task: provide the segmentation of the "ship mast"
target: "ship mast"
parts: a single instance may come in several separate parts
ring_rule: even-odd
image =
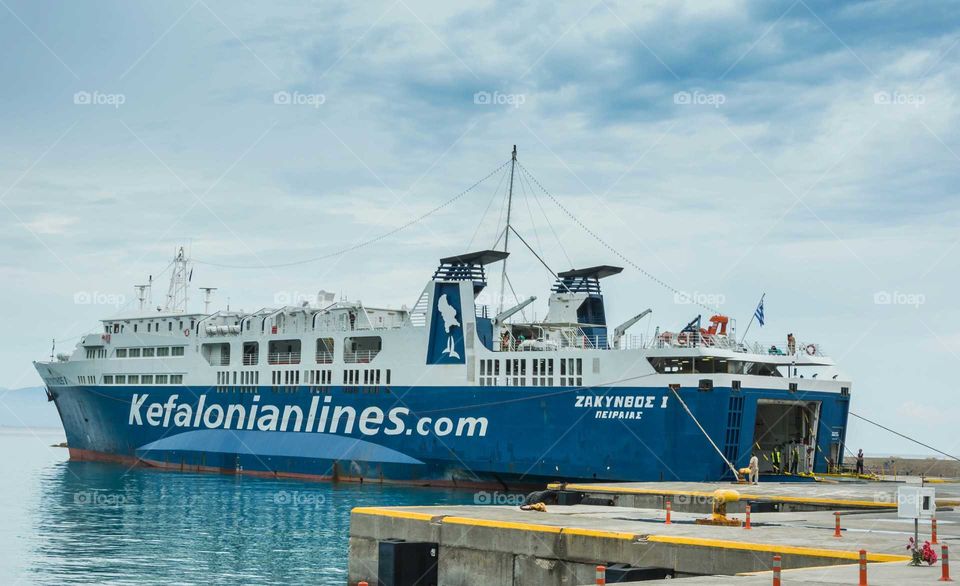
[[[513,190],[515,165],[517,160],[517,148],[514,144],[512,154],[510,176],[508,196],[508,202],[506,218],[506,225],[504,233],[504,252],[508,252],[508,244],[511,227],[512,196]],[[506,280],[507,259],[505,258],[502,263],[501,285],[497,313],[499,314],[503,311]]]
[[[165,310],[174,313],[186,313],[188,305],[188,296],[189,282],[192,276],[191,272],[188,272],[188,260],[185,255],[184,248],[180,247],[174,260],[166,302]]]

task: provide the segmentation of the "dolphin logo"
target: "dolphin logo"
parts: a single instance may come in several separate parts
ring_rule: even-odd
[[[452,328],[461,326],[460,322],[456,319],[457,311],[449,302],[445,293],[439,297],[437,307],[439,313],[444,322],[444,329],[448,336],[447,347],[441,352],[452,358],[458,359],[461,357],[456,350],[454,340],[451,332]]]

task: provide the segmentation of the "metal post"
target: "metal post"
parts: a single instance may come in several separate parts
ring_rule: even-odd
[[[773,560],[773,586],[781,586],[782,557],[779,555],[774,555]]]
[[[745,524],[744,529],[751,530],[751,507],[748,503],[745,508]]]
[[[950,577],[949,572],[948,547],[946,543],[942,544],[941,556],[942,576],[938,581],[953,581]]]
[[[835,512],[835,529],[834,538],[840,538],[842,537],[841,533],[840,512]]]
[[[867,567],[866,550],[861,549],[859,553],[859,586],[868,586],[867,577]]]
[[[598,565],[596,568],[596,586],[604,586],[606,583],[605,572],[606,568],[602,565]]]
[[[937,521],[935,517],[931,519],[931,544],[938,544],[937,533]]]
[[[671,524],[671,518],[672,506],[671,501],[667,500],[666,503],[666,517],[665,524]]]

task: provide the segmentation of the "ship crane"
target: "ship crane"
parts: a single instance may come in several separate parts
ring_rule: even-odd
[[[631,318],[615,328],[613,338],[613,344],[614,348],[620,348],[620,342],[626,331],[641,319],[652,312],[652,309],[648,309]]]
[[[494,328],[497,328],[513,315],[520,311],[527,306],[536,300],[536,296],[532,296],[519,304],[500,313],[493,319],[493,324]]]

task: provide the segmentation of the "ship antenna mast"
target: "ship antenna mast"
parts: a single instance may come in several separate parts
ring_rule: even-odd
[[[515,144],[513,147],[511,163],[506,220],[506,225],[504,233],[504,252],[508,252],[508,244],[511,227],[512,196],[513,192],[514,176],[515,167],[517,160],[517,148]],[[498,314],[502,313],[505,290],[506,280],[507,259],[505,257],[502,263],[501,285],[498,306]]]
[[[201,287],[200,290],[204,291],[205,295],[204,304],[204,313],[209,315],[209,308],[210,306],[212,293],[218,289],[214,287]]]
[[[183,247],[180,247],[174,260],[167,297],[165,310],[174,313],[186,313],[188,305],[188,293],[189,283],[192,277],[192,271],[189,270],[188,264],[189,262],[185,254]]]
[[[146,299],[146,295],[145,293],[149,286],[149,285],[144,284],[142,285],[134,285],[138,292],[139,310],[142,312],[144,309]]]

